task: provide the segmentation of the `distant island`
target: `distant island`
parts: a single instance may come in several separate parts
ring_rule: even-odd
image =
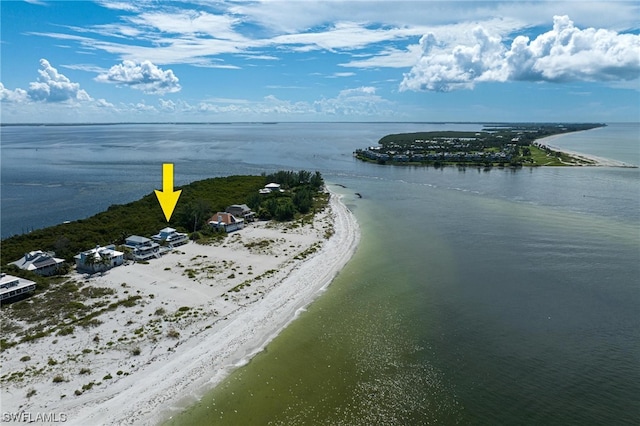
[[[353,155],[360,160],[380,164],[407,165],[422,165],[438,167],[447,165],[487,167],[558,166],[572,166],[597,165],[594,160],[554,150],[544,144],[535,142],[539,139],[560,134],[593,129],[607,125],[599,123],[568,124],[556,123],[532,124],[503,124],[497,123],[484,126],[483,130],[478,132],[468,131],[438,131],[392,134],[382,137],[376,146],[356,150]]]

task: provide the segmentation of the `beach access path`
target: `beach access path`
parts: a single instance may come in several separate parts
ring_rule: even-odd
[[[257,222],[227,236],[223,244],[202,245],[191,242],[147,264],[135,263],[115,268],[102,275],[88,277],[78,274],[75,278],[86,286],[107,287],[117,291],[113,299],[140,295],[135,307],[121,308],[99,317],[102,323],[92,328],[76,327],[73,335],[46,337],[8,349],[2,355],[3,372],[27,368],[20,358],[29,354],[28,364],[42,373],[28,376],[15,383],[2,383],[2,412],[29,414],[32,419],[43,413],[63,413],[68,425],[158,424],[198,400],[204,393],[217,385],[234,369],[244,364],[264,347],[327,287],[355,252],[360,238],[359,227],[353,215],[335,193],[331,193],[328,208],[316,215],[313,222],[298,226],[268,222]],[[31,391],[35,391],[31,397],[24,396]]]

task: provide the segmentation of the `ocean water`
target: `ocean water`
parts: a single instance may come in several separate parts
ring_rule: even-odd
[[[320,170],[357,216],[363,234],[359,249],[328,290],[258,355],[190,408],[176,407],[171,424],[189,425],[306,424],[348,425],[479,424],[638,424],[640,409],[640,169],[604,168],[552,168],[491,170],[378,166],[354,161],[351,151],[372,144],[387,133],[437,129],[477,129],[480,125],[399,123],[280,124],[268,125],[121,126],[2,128],[2,236],[20,232],[20,227],[36,227],[90,215],[114,203],[131,201],[160,187],[161,162],[174,161],[177,184],[209,176],[266,171],[281,168]],[[639,125],[612,125],[596,130],[603,145],[569,140],[570,149],[637,164]],[[553,142],[558,146],[578,135],[568,135]]]

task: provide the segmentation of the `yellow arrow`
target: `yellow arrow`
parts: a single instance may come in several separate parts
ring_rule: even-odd
[[[169,222],[182,190],[174,191],[174,171],[172,163],[163,163],[163,187],[162,191],[154,190],[160,204],[166,219]]]

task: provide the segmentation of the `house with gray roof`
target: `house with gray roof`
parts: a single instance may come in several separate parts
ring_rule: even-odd
[[[28,252],[20,259],[10,263],[24,270],[27,270],[43,276],[47,276],[55,274],[64,263],[65,260],[54,257],[56,253],[50,252],[44,252],[40,250]]]

